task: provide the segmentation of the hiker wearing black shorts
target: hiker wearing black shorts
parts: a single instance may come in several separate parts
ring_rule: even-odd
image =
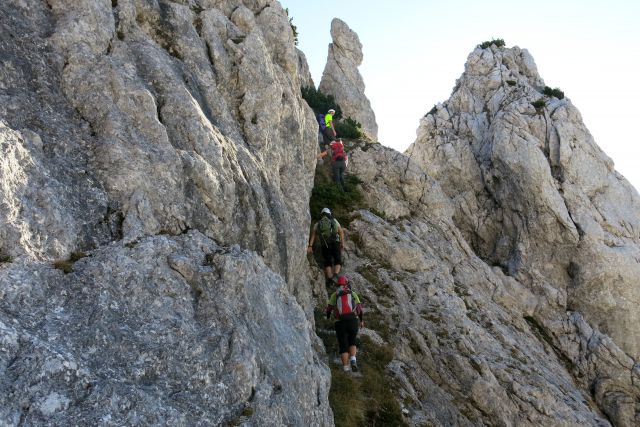
[[[323,138],[324,145],[327,146],[337,137],[333,122],[333,117],[335,113],[335,109],[330,109],[324,118],[325,126],[321,131]]]
[[[333,312],[337,320],[334,325],[339,347],[340,356],[344,371],[358,372],[356,356],[357,350],[356,343],[356,339],[359,327],[363,327],[363,308],[358,294],[352,291],[347,276],[340,276],[337,281],[338,288],[331,296],[328,301],[326,309],[326,315],[328,320]]]
[[[317,235],[321,249],[324,265],[325,280],[328,287],[332,284],[332,279],[340,273],[342,265],[342,259],[341,254],[344,247],[344,232],[338,221],[332,217],[331,211],[325,207],[321,212],[321,219],[314,225],[307,249],[307,253],[311,254],[313,250],[313,246]]]

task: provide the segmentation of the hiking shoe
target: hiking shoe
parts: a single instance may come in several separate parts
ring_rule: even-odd
[[[343,371],[345,372],[349,372],[351,370],[349,366],[350,365],[343,365]]]
[[[359,369],[355,360],[351,360],[350,363],[351,371],[354,372],[358,372],[359,370]]]

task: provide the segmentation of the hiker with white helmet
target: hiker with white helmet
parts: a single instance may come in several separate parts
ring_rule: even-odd
[[[344,232],[338,221],[332,215],[331,211],[326,207],[321,210],[321,219],[313,226],[307,250],[308,255],[313,252],[313,246],[317,236],[319,236],[319,241],[321,248],[324,266],[325,279],[327,286],[331,285],[333,277],[339,275],[342,265],[342,251],[344,248],[344,240],[345,242]]]
[[[335,110],[330,108],[324,116],[323,121],[325,123],[320,122],[320,128],[323,138],[324,145],[327,146],[335,139],[337,135],[333,123],[333,117],[335,114]]]
[[[335,326],[336,337],[338,341],[340,356],[344,371],[358,372],[356,356],[357,350],[356,343],[356,339],[359,328],[363,327],[363,308],[358,294],[352,291],[348,278],[344,275],[337,278],[337,289],[329,298],[325,312],[328,320],[333,313],[336,319]]]

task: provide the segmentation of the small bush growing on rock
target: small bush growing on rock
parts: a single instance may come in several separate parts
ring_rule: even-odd
[[[531,103],[534,108],[539,111],[540,110],[546,106],[546,102],[542,99],[540,99]]]
[[[344,192],[329,178],[316,173],[316,181],[310,199],[310,209],[313,220],[319,220],[321,210],[325,207],[330,208],[334,216],[342,225],[346,225],[350,222],[349,213],[360,208],[364,208],[363,203],[363,196],[357,185],[362,182],[354,175],[347,175],[345,179]]]
[[[11,256],[1,253],[0,254],[0,264],[5,263],[11,263],[13,260]]]
[[[303,98],[316,114],[323,113],[327,113],[329,109],[333,109],[337,112],[334,116],[334,120],[339,120],[342,116],[342,112],[340,106],[336,103],[335,98],[331,95],[326,95],[312,86],[302,87],[301,90]]]
[[[546,85],[543,91],[543,94],[551,97],[555,97],[561,100],[564,98],[564,92],[558,88],[552,88]]]
[[[289,17],[289,23],[291,27],[294,37],[294,42],[297,47],[298,44],[298,35],[297,26],[293,24],[293,18],[291,17]],[[288,17],[289,15],[289,10],[287,7],[285,10],[287,14]]]
[[[343,138],[360,139],[364,137],[360,123],[348,116],[345,120],[339,120],[335,122],[335,129],[338,136],[339,137]]]
[[[476,47],[483,49],[489,48],[492,45],[496,45],[496,47],[504,47],[505,43],[503,39],[491,39],[493,40],[483,42]]]

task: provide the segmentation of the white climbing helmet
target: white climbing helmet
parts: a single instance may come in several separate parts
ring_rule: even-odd
[[[331,214],[331,213],[330,209],[325,207],[325,208],[322,209],[321,214],[321,215],[326,213],[326,214],[330,216]]]
[[[328,113],[335,113],[335,110],[334,109],[330,109],[329,108]]]

